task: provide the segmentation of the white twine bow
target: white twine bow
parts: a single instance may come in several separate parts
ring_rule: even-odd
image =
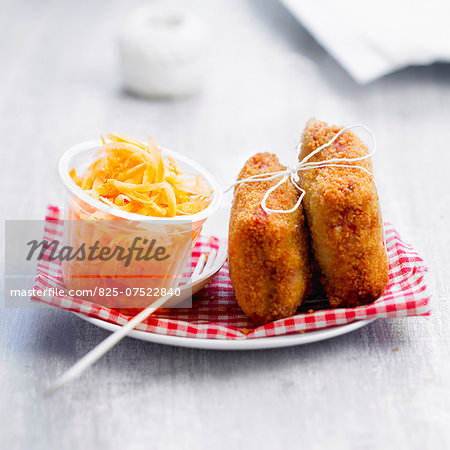
[[[351,164],[340,164],[343,163],[352,163],[370,158],[375,153],[376,147],[375,137],[369,128],[362,124],[354,124],[343,128],[329,141],[316,149],[300,161],[294,166],[281,171],[272,172],[254,175],[238,181],[229,187],[225,192],[227,192],[237,185],[247,182],[254,182],[269,181],[277,178],[282,177],[278,183],[267,190],[261,201],[261,207],[267,214],[276,213],[290,213],[295,211],[300,205],[306,192],[297,184],[299,180],[298,172],[301,171],[325,167],[338,167],[357,168],[371,175],[371,172],[364,167]],[[315,162],[307,162],[314,156],[324,149],[330,146],[344,131],[359,127],[367,131],[372,141],[373,147],[372,151],[365,156],[354,158],[333,158],[328,160]],[[271,193],[277,189],[288,180],[289,178],[292,184],[302,193],[293,208],[287,210],[283,209],[272,209],[267,207],[266,203]],[[297,147],[298,154],[300,153],[301,141]]]

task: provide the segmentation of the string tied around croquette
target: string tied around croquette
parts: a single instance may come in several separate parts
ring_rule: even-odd
[[[298,185],[299,179],[298,172],[325,167],[339,167],[354,168],[362,170],[368,174],[373,175],[370,171],[364,167],[352,164],[346,164],[368,159],[373,156],[376,150],[376,143],[375,138],[371,130],[363,124],[353,124],[343,128],[338,132],[326,143],[322,145],[305,157],[292,167],[284,170],[254,175],[236,182],[224,191],[229,192],[234,187],[247,182],[253,182],[270,181],[282,177],[276,184],[268,189],[261,200],[261,207],[267,214],[276,213],[291,213],[298,209],[306,193],[306,191]],[[328,160],[313,162],[308,162],[311,158],[326,148],[330,146],[346,131],[353,128],[363,128],[369,135],[372,142],[372,149],[368,154],[361,157],[353,158],[333,158]],[[265,204],[272,193],[289,179],[293,185],[301,194],[295,205],[290,209],[271,209]],[[297,146],[297,153],[300,154],[301,146],[301,140]]]

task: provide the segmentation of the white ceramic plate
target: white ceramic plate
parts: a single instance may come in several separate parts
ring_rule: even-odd
[[[360,328],[376,319],[366,320],[358,321],[341,326],[319,330],[310,331],[303,334],[294,334],[274,337],[247,339],[236,339],[232,340],[220,339],[204,339],[170,336],[135,330],[131,331],[128,336],[133,338],[155,343],[175,346],[214,350],[254,350],[285,347],[310,343],[324,340],[351,332]],[[111,331],[115,331],[121,326],[77,313],[73,313],[92,324]]]
[[[163,335],[159,334],[135,330],[131,331],[128,336],[145,341],[161,344],[185,347],[215,350],[253,350],[284,347],[310,343],[328,339],[354,331],[370,323],[376,319],[357,321],[345,325],[319,330],[309,331],[302,334],[294,334],[282,336],[264,338],[244,339],[227,340],[223,339],[202,339]],[[206,221],[202,234],[223,237],[227,237],[228,218],[230,209],[230,205],[224,205],[213,215]],[[117,330],[121,326],[98,319],[75,313],[76,315],[90,323],[113,332]]]

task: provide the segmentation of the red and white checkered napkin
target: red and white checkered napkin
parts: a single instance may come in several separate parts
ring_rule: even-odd
[[[330,309],[325,301],[306,301],[297,315],[261,326],[255,328],[237,304],[229,276],[227,262],[207,287],[194,296],[192,307],[187,309],[172,309],[160,310],[136,328],[140,330],[167,335],[196,338],[223,339],[244,339],[276,336],[340,325],[363,319],[430,315],[429,297],[423,277],[427,270],[422,260],[409,244],[402,242],[398,234],[390,224],[385,224],[385,228],[389,261],[389,283],[383,296],[371,305],[353,308]],[[48,297],[32,297],[32,300],[73,311],[121,325],[128,321],[130,317],[113,310],[79,299],[67,295]],[[38,269],[35,290],[56,289],[64,289],[59,261],[51,262],[41,260]],[[51,240],[62,234],[62,221],[58,220],[60,212],[57,207],[50,207],[46,219],[45,238]],[[192,263],[194,267],[200,254],[219,247],[219,238],[201,237],[193,250]]]

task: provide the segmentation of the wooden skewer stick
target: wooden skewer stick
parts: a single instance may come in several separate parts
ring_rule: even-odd
[[[166,301],[172,297],[172,295],[166,295],[147,307],[129,321],[123,326],[112,334],[89,352],[53,383],[45,392],[46,396],[50,395],[58,390],[60,387],[76,378],[85,370],[89,367],[127,335],[130,330],[131,330],[147,318],[158,309],[163,306]]]
[[[76,378],[85,370],[89,367],[127,335],[129,331],[136,327],[139,324],[164,305],[172,296],[169,294],[160,298],[155,302],[148,306],[119,329],[113,333],[83,357],[59,378],[46,390],[44,395],[48,396],[57,391],[60,387]],[[191,283],[182,287],[185,289],[200,278],[205,271],[205,268],[210,269],[214,264],[216,256],[216,251],[212,250],[208,257],[208,262],[205,254],[201,254],[191,275]],[[226,249],[225,245],[218,250],[221,256]]]

